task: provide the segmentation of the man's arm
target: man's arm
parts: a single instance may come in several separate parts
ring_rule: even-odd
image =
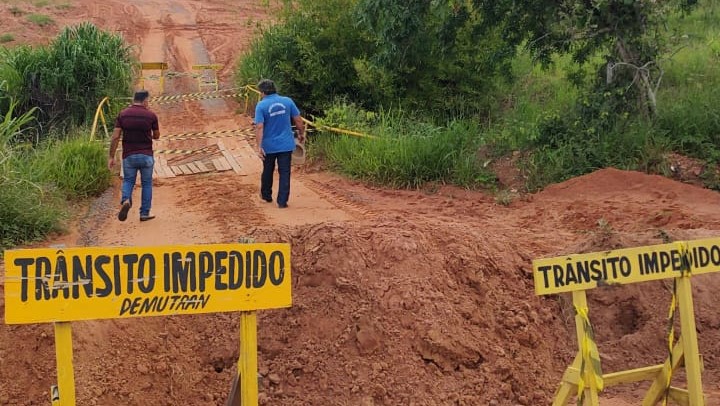
[[[257,123],[259,124],[255,124],[255,133],[256,137],[257,145],[258,156],[262,159],[266,158],[265,157],[265,153],[263,149],[262,150],[263,130],[264,126],[263,123]]]
[[[298,139],[300,143],[304,143],[306,138],[305,135],[305,124],[300,115],[293,117],[293,120],[298,132]]]
[[[152,132],[152,137],[155,141],[156,140],[160,138],[160,133],[159,129],[153,129]]]
[[[121,136],[122,129],[118,127],[115,127],[111,139],[109,152],[108,167],[110,169],[112,169],[115,163],[115,154],[117,150]]]

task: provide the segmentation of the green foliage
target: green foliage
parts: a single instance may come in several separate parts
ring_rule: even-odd
[[[266,29],[252,44],[249,52],[241,57],[238,64],[236,79],[239,85],[254,84],[261,78],[270,78],[275,80],[282,92],[292,95],[306,108],[313,111],[318,111],[330,105],[335,97],[345,95],[357,96],[362,100],[370,97],[358,85],[357,75],[354,68],[354,61],[370,45],[363,32],[352,28],[355,24],[350,12],[354,6],[355,0],[331,0],[319,2],[310,0],[302,0],[297,6],[299,10],[285,12],[282,23]]]
[[[20,111],[26,111],[37,106],[40,110],[39,120],[44,129],[53,126],[69,127],[88,123],[92,118],[98,102],[105,96],[125,96],[129,94],[132,81],[134,61],[130,47],[126,45],[120,36],[100,30],[90,23],[85,23],[72,27],[67,27],[46,47],[33,48],[25,46],[8,49],[0,49],[2,56],[0,60],[0,80],[5,79],[8,83],[8,94],[20,102]]]
[[[35,165],[39,162],[32,148],[25,148],[22,144],[18,145],[15,141],[33,120],[34,109],[19,116],[12,115],[15,104],[11,103],[0,124],[0,192],[0,249],[9,247],[23,242],[36,240],[44,236],[49,232],[58,230],[63,215],[59,193],[54,189],[33,181]]]
[[[42,14],[38,14],[34,13],[27,16],[27,20],[41,27],[43,27],[51,25],[55,23],[55,21],[49,16]]]
[[[323,158],[334,169],[349,176],[374,183],[403,188],[418,188],[428,182],[440,182],[457,184],[467,187],[486,187],[494,181],[494,176],[479,166],[476,159],[478,126],[468,121],[453,121],[446,127],[439,127],[398,111],[386,111],[376,115],[367,115],[353,106],[341,105],[331,110],[328,119],[321,123],[334,126],[349,122],[359,123],[377,138],[363,138],[322,132],[314,137],[308,153]]]
[[[67,198],[74,199],[98,196],[111,185],[111,173],[107,167],[107,152],[105,147],[101,142],[87,140],[87,136],[83,134],[82,138],[78,137],[65,140],[56,141],[46,148],[41,155],[40,163],[36,170],[42,180],[53,184],[64,193]]]
[[[14,41],[15,39],[14,35],[10,33],[5,33],[1,35],[0,36],[0,44],[2,44]]]

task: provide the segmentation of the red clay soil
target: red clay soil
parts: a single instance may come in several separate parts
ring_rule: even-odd
[[[720,194],[658,176],[607,169],[552,186],[503,206],[488,194],[446,187],[417,191],[391,190],[369,186],[316,170],[295,168],[290,208],[283,211],[257,198],[257,162],[250,157],[241,163],[247,174],[221,173],[156,180],[153,205],[157,220],[139,223],[134,212],[125,224],[115,220],[118,186],[92,203],[72,234],[45,242],[41,246],[62,243],[72,246],[129,246],[233,242],[249,237],[259,242],[288,242],[292,246],[293,306],[288,309],[263,311],[258,314],[260,405],[549,405],[562,373],[577,352],[572,312],[567,295],[540,297],[534,295],[531,260],[542,257],[661,243],[670,240],[720,236]],[[236,368],[238,353],[238,314],[228,313],[191,316],[155,317],[73,323],[75,373],[79,405],[224,405]],[[126,33],[146,54],[152,46],[163,51],[173,70],[182,71],[192,62],[191,40],[201,38],[213,60],[229,66],[254,33],[247,21],[267,16],[267,9],[250,1],[183,1],[104,3],[103,19],[90,13],[92,1],[73,3],[80,15]],[[667,281],[589,291],[590,313],[606,372],[658,364],[667,356],[666,316],[670,298]],[[0,324],[0,405],[48,405],[48,388],[56,381],[52,325],[7,326]],[[720,405],[720,316],[717,296],[720,274],[693,277],[699,344],[705,366],[703,380],[709,405]],[[158,109],[163,133],[246,127],[249,118],[236,114],[237,105],[187,102],[182,105]],[[610,388],[602,397],[603,406],[638,405],[647,383]],[[168,83],[168,94],[193,91],[191,81]],[[4,314],[4,285],[0,284],[0,314]],[[682,371],[674,384],[684,387]],[[249,145],[239,143],[231,148],[248,149]]]

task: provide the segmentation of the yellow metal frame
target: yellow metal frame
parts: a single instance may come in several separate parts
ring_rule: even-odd
[[[668,394],[668,399],[680,405],[695,406],[705,406],[702,383],[702,363],[698,348],[691,280],[691,273],[687,272],[683,276],[676,278],[677,288],[677,298],[679,303],[682,333],[679,341],[673,348],[671,354],[663,364],[606,374],[602,374],[601,380],[603,387],[648,380],[653,380],[648,390],[642,403],[643,406],[654,406]],[[568,404],[572,396],[577,393],[579,388],[584,387],[584,395],[579,405],[599,406],[599,393],[603,390],[595,385],[597,381],[592,368],[586,365],[583,367],[584,347],[588,344],[583,339],[588,336],[587,323],[580,315],[576,315],[576,330],[579,346],[579,351],[573,362],[566,370],[554,397],[553,406],[563,406]],[[668,386],[669,379],[677,368],[684,364],[687,377],[687,390]],[[586,291],[582,290],[573,292],[573,302],[576,309],[587,308]]]
[[[217,64],[200,64],[191,66],[192,71],[201,71],[196,76],[198,83],[198,91],[202,91],[203,87],[210,87],[217,91],[219,90],[219,83],[218,76],[217,72],[223,68],[223,65]],[[208,72],[212,72],[212,77],[211,75],[209,82],[203,74]]]
[[[107,126],[107,122],[103,111],[103,107],[108,106],[110,101],[109,97],[104,97],[101,101],[97,107],[93,122],[91,129],[90,139],[91,141],[95,139],[95,135],[97,131],[98,122],[101,120],[104,130],[107,139],[109,136],[109,134]]]
[[[159,83],[160,81],[160,94],[164,93],[164,84],[165,72],[168,68],[168,64],[164,62],[142,62],[141,67],[140,88],[145,90],[145,82],[144,71],[149,70],[159,70],[160,72]]]

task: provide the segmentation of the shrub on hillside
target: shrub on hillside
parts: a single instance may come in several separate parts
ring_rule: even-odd
[[[8,93],[20,102],[21,112],[26,111],[33,107],[38,107],[40,111],[39,119],[44,128],[48,128],[47,124],[79,125],[86,124],[91,119],[98,102],[105,96],[125,96],[130,93],[134,69],[134,59],[130,47],[125,43],[120,35],[103,31],[88,22],[75,26],[65,28],[48,46],[34,48],[26,46],[2,50],[2,62],[0,62],[0,81],[5,80],[8,84]]]

